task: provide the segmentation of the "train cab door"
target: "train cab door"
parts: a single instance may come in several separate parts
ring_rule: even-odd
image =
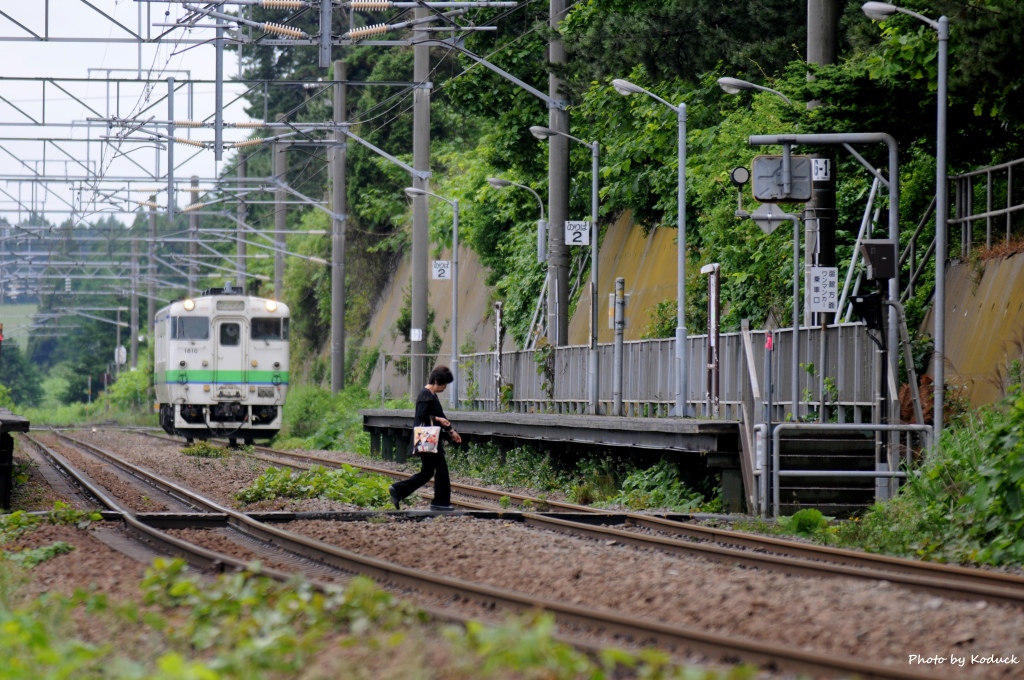
[[[217,401],[244,401],[246,397],[245,387],[246,363],[246,344],[247,324],[244,319],[218,319],[215,323],[216,351],[214,355],[214,381],[215,397]]]

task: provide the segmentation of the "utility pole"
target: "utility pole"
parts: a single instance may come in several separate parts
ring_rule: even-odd
[[[805,232],[805,291],[809,283],[809,267],[813,264],[820,266],[836,266],[835,233],[838,213],[836,209],[836,180],[835,153],[812,155],[812,198],[805,206],[804,216]],[[807,0],[807,63],[821,65],[835,64],[837,59],[837,39],[839,14],[837,0]],[[809,326],[812,321],[807,305],[809,297],[805,296],[804,324]],[[831,322],[835,315],[821,314],[818,320],[823,323]],[[819,102],[808,102],[808,108],[815,108]]]
[[[155,203],[156,197],[154,194],[149,200],[155,204],[150,206],[149,217],[149,232],[147,262],[148,281],[147,288],[147,335],[152,339],[155,330],[154,325],[156,306],[156,292],[155,288],[156,270],[155,252],[156,248],[156,231],[157,219]]]
[[[274,241],[276,250],[274,256],[274,299],[279,300],[283,299],[284,253],[285,249],[286,213],[285,203],[287,196],[286,191],[279,186],[275,191],[275,234]],[[273,157],[273,175],[275,180],[284,184],[287,180],[286,175],[287,171],[286,144],[279,142],[274,142],[272,151]],[[275,118],[279,122],[285,119],[284,114],[278,114]]]
[[[131,259],[130,334],[130,367],[133,371],[137,368],[138,358],[139,312],[138,296],[139,280],[139,264],[138,241],[136,234],[132,234],[130,247],[131,253]]]
[[[345,260],[347,219],[346,178],[347,145],[345,136],[340,129],[334,132],[335,145],[332,150],[332,227],[332,334],[331,375],[332,393],[336,394],[344,388],[345,346],[345,313],[346,309],[345,290]],[[334,63],[334,78],[336,82],[334,87],[333,116],[335,123],[347,123],[347,75],[345,62],[337,59]]]
[[[198,260],[199,216],[194,208],[189,214],[189,259],[188,282],[188,295],[190,298],[195,297],[198,283]],[[199,203],[198,176],[193,175],[191,178],[191,202],[193,205]]]
[[[242,226],[246,222],[247,214],[247,208],[244,195],[240,195],[236,208],[238,223],[236,227],[236,284],[244,294],[246,290],[246,261],[247,249]],[[237,175],[243,182],[247,175],[247,160],[240,150],[237,159]]]
[[[428,285],[429,212],[427,196],[413,201],[411,304],[411,384],[414,391],[424,384],[427,376],[427,369],[425,364],[428,332],[427,323]],[[413,149],[413,169],[425,173],[429,172],[430,150],[430,104],[431,84],[428,80],[429,74],[429,47],[418,42],[414,48]],[[413,188],[429,191],[429,180],[417,173],[413,178]],[[430,15],[426,8],[420,7],[415,10],[415,19],[424,19]],[[429,40],[429,33],[425,31],[416,31],[413,38],[417,41]]]
[[[569,219],[569,139],[562,134],[557,134],[548,138],[549,156],[549,241],[547,310],[549,342],[557,347],[568,344],[568,315],[569,261],[568,250],[564,240],[564,222]],[[565,108],[549,107],[549,128],[560,133],[569,134],[569,118]],[[553,67],[567,63],[566,52],[562,41],[556,39],[549,42],[549,62]],[[566,12],[566,0],[549,0],[549,26],[555,30]],[[549,77],[549,97],[556,102],[565,102],[564,82],[552,73]]]

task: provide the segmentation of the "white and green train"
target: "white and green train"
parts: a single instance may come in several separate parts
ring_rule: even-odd
[[[270,439],[280,430],[289,380],[289,311],[287,306],[277,301],[245,295],[241,290],[228,288],[207,290],[199,297],[175,301],[155,314],[154,382],[160,425],[167,433],[184,437],[188,440],[227,437],[234,446],[240,439],[249,445],[256,439]]]

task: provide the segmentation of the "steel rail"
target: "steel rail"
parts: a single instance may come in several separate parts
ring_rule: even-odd
[[[1024,607],[1024,577],[1013,575],[803,543],[765,536],[702,526],[671,518],[629,513],[619,515],[623,524],[678,535],[703,542],[679,541],[592,525],[585,515],[597,515],[601,512],[587,506],[536,498],[463,484],[452,483],[453,492],[498,503],[503,496],[520,506],[555,509],[577,515],[560,519],[535,513],[523,513],[525,523],[557,531],[607,540],[611,539],[641,547],[691,555],[723,563],[742,564],[802,576],[855,578],[886,581],[914,589],[961,599],[984,599],[997,603]],[[292,459],[290,465],[301,466],[303,461],[330,467],[340,467],[341,462],[315,455],[301,454],[256,446],[271,455],[256,457],[267,462],[279,462],[274,459]],[[348,463],[362,470],[399,479],[408,478],[410,474],[373,466]],[[491,507],[453,498],[453,504],[474,509],[492,509]]]
[[[678,626],[643,620],[629,616],[521,594],[514,591],[463,581],[410,568],[380,559],[362,555],[260,522],[149,473],[144,473],[165,485],[183,490],[197,506],[213,508],[227,516],[229,525],[244,535],[337,569],[367,575],[377,580],[417,590],[478,602],[490,608],[499,607],[515,611],[532,611],[540,608],[553,614],[559,623],[576,625],[635,641],[721,658],[740,659],[763,666],[822,677],[849,677],[852,673],[863,679],[924,680],[932,676],[883,664],[824,654],[743,638],[734,638],[685,626]],[[179,555],[183,550],[210,569],[223,571],[226,565],[244,569],[237,559],[192,545],[144,525],[129,512],[122,510],[124,521],[134,529],[136,524],[161,545]],[[58,432],[62,439],[84,448],[120,466],[127,463],[114,454]],[[265,570],[270,576],[289,578],[288,573]]]

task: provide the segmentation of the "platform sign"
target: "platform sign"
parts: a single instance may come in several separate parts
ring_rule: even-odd
[[[809,311],[813,313],[834,313],[838,311],[839,286],[838,281],[838,267],[831,267],[811,266],[809,270],[809,293],[808,297],[809,303]]]
[[[564,224],[565,228],[565,233],[564,238],[566,246],[585,246],[590,244],[590,221],[571,221],[567,220]]]
[[[449,280],[452,278],[451,267],[451,261],[443,260],[434,260],[432,263],[432,279],[437,280]]]

